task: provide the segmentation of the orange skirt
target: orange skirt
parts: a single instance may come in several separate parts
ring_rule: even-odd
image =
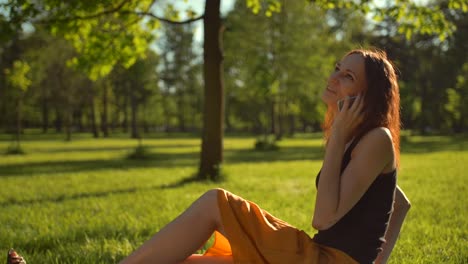
[[[254,203],[246,200],[227,191],[219,191],[218,196],[218,202],[226,237],[215,231],[215,243],[206,251],[205,255],[210,256],[232,256],[235,264],[254,263],[276,263],[280,264],[289,263],[328,264],[334,263],[347,264],[358,264],[355,260],[342,251],[315,243],[306,233],[269,214]]]

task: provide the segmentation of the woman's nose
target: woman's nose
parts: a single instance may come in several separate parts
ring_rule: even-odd
[[[332,74],[331,75],[329,78],[329,83],[336,83],[338,80],[339,74],[340,73],[336,72]]]

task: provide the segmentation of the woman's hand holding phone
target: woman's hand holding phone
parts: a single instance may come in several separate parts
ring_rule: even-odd
[[[343,140],[344,143],[348,142],[351,138],[351,134],[355,129],[362,121],[362,114],[363,104],[362,95],[348,97],[337,102],[339,110],[334,119],[332,130],[332,136],[338,137],[339,140]]]
[[[345,98],[337,101],[338,108],[340,112],[341,111],[343,107],[345,101],[348,100],[349,102],[349,106],[350,108],[358,96],[348,96]]]

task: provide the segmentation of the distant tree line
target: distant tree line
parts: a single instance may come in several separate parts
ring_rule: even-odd
[[[411,38],[406,38],[399,30],[399,23],[391,16],[383,16],[381,21],[371,24],[361,15],[349,9],[325,10],[315,5],[298,1],[282,1],[281,11],[269,17],[254,14],[244,1],[237,1],[233,9],[224,19],[224,35],[225,130],[274,135],[278,138],[298,132],[319,131],[325,107],[319,98],[334,64],[347,49],[374,46],[384,49],[395,62],[400,71],[400,83],[402,99],[402,113],[404,128],[424,133],[432,132],[453,133],[465,132],[468,128],[468,14],[461,9],[457,11],[449,10],[443,0],[438,5],[457,29],[445,40],[435,36],[424,36],[413,30]],[[203,92],[203,63],[200,48],[194,45],[194,24],[175,25],[165,24],[159,28],[157,48],[148,50],[128,68],[125,61],[116,63],[103,78],[93,78],[73,65],[76,61],[76,47],[65,34],[51,34],[46,25],[37,24],[32,32],[18,30],[2,41],[0,49],[2,75],[0,82],[0,130],[10,133],[20,132],[25,128],[39,128],[45,133],[51,130],[63,133],[70,141],[74,132],[88,132],[97,137],[124,132],[137,139],[144,133],[156,131],[200,132],[202,128]],[[88,63],[94,63],[91,57]]]

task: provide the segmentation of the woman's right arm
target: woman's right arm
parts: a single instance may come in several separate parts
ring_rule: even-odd
[[[404,193],[398,185],[395,192],[395,198],[393,211],[391,215],[389,223],[388,228],[385,234],[385,238],[386,242],[382,244],[382,250],[375,261],[375,264],[385,264],[388,260],[391,252],[395,245],[403,223],[406,216],[411,206],[410,202]]]

